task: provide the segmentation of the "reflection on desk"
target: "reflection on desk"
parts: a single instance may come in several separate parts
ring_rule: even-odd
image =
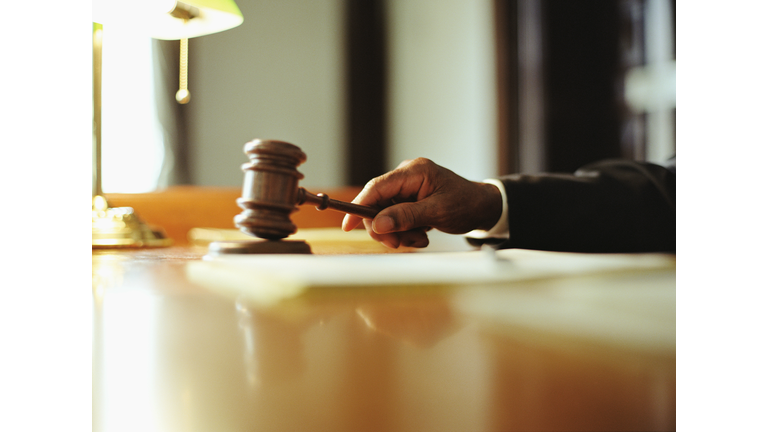
[[[434,284],[406,284],[393,279],[365,283],[363,278],[349,284],[322,283],[322,277],[294,285],[291,294],[264,303],[255,292],[254,269],[243,262],[206,273],[205,251],[191,248],[93,254],[94,326],[94,431],[251,431],[255,430],[352,431],[674,430],[675,422],[675,256],[655,255],[580,255],[511,250],[500,255],[515,267],[503,279],[460,277]],[[394,257],[417,259],[417,254],[389,254],[364,257],[383,264]],[[336,257],[308,256],[319,261]],[[563,268],[578,261],[572,272]]]

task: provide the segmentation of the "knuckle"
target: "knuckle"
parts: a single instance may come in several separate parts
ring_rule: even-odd
[[[411,165],[421,167],[429,167],[435,164],[434,163],[433,161],[427,158],[421,157],[419,157],[413,160],[412,159]]]
[[[361,193],[370,191],[370,190],[374,189],[379,182],[380,177],[377,177],[370,180],[365,184]]]
[[[411,164],[414,161],[411,159],[405,159],[399,163],[395,170],[404,168]]]
[[[379,176],[370,180],[366,183],[361,191],[355,198],[352,202],[356,204],[373,204],[379,201],[381,194],[379,189],[383,180],[383,176]]]

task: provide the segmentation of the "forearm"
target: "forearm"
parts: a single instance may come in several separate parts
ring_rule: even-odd
[[[672,166],[667,169],[651,164],[626,161],[605,161],[587,166],[573,174],[510,175],[494,183],[502,188],[504,217],[489,231],[476,230],[466,235],[471,244],[493,243],[503,248],[515,247],[545,250],[593,252],[675,251],[675,171],[673,158]]]
[[[675,251],[675,177],[673,173],[659,166],[627,161],[607,161],[588,166],[572,175],[547,174],[534,176],[516,175],[503,177],[508,203],[509,241],[502,246],[547,250],[590,252],[620,252]]]

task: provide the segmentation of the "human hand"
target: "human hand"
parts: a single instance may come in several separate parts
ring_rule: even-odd
[[[342,223],[343,231],[349,231],[357,227],[361,221],[372,238],[392,248],[401,246],[414,247],[426,247],[429,242],[426,232],[432,228],[451,234],[463,234],[476,229],[488,230],[494,226],[502,213],[502,197],[495,185],[470,181],[425,158],[403,161],[396,169],[370,181],[352,202],[382,209],[372,221],[347,214]]]

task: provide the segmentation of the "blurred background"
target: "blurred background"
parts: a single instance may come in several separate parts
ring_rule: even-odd
[[[245,22],[232,30],[192,39],[189,43],[189,105],[177,105],[179,42],[137,38],[130,29],[106,28],[104,36],[103,97],[103,187],[106,192],[146,192],[173,185],[242,186],[243,144],[255,138],[279,139],[301,146],[309,160],[298,169],[306,175],[301,184],[314,189],[361,185],[406,159],[424,156],[474,181],[507,173],[570,172],[584,164],[603,158],[626,158],[660,162],[675,154],[675,1],[665,0],[236,0]]]

